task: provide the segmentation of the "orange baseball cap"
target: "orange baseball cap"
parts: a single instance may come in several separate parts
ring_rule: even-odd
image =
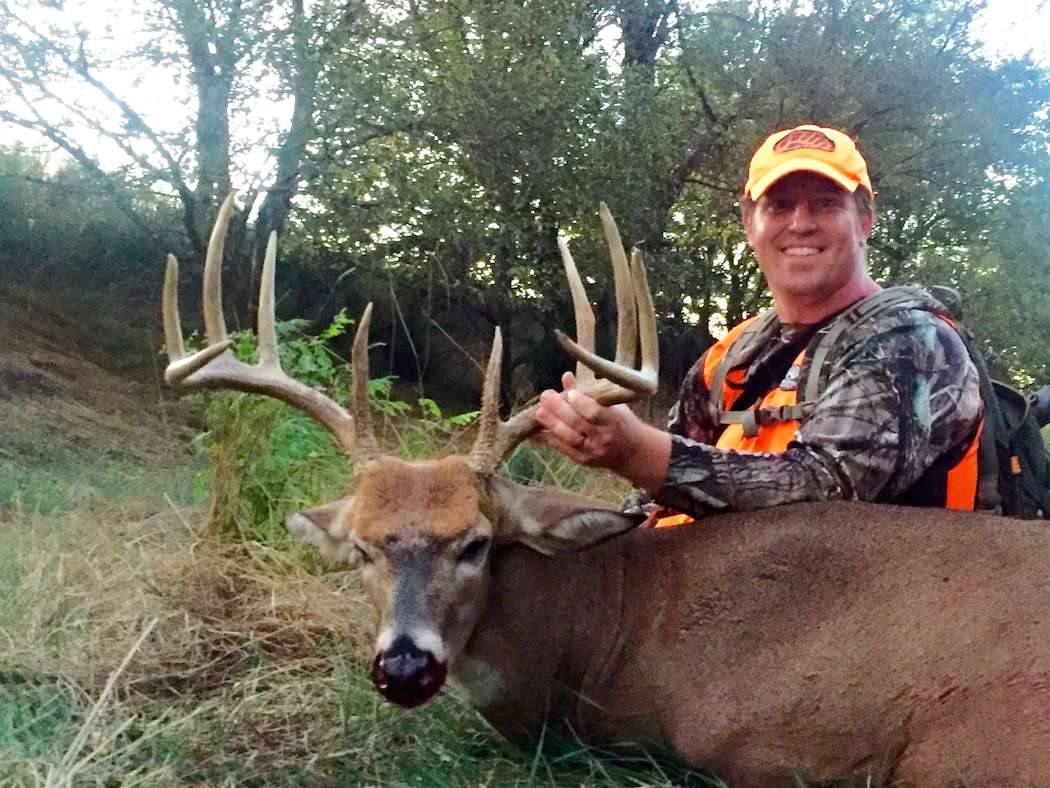
[[[823,175],[852,193],[861,185],[871,194],[873,193],[865,162],[852,139],[843,132],[829,128],[806,124],[770,135],[754,154],[750,164],[748,179],[743,192],[744,196],[756,200],[775,182],[792,172],[807,171]]]

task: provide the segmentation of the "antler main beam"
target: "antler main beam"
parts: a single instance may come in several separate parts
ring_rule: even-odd
[[[233,355],[222,311],[221,272],[224,242],[233,206],[232,193],[220,207],[209,243],[204,272],[203,306],[207,346],[188,357],[185,352],[177,301],[178,266],[176,258],[168,254],[163,297],[165,340],[169,363],[165,371],[165,381],[179,391],[224,388],[271,396],[301,410],[329,429],[344,453],[362,463],[379,455],[379,448],[370,421],[367,402],[368,366],[367,356],[368,336],[372,305],[367,306],[359,322],[351,355],[353,377],[351,413],[334,400],[288,376],[280,367],[274,317],[274,289],[276,254],[276,234],[272,232],[268,240],[261,280],[258,311],[258,337],[259,363],[253,366],[240,361]]]
[[[640,251],[635,248],[629,264],[616,225],[604,201],[599,210],[612,258],[618,313],[617,347],[614,362],[595,355],[594,317],[581,280],[565,239],[559,238],[559,247],[573,300],[577,326],[577,343],[556,330],[557,341],[568,354],[577,360],[577,389],[605,405],[625,403],[653,395],[658,387],[659,350],[654,308]],[[502,346],[501,332],[497,327],[486,372],[478,434],[470,456],[472,464],[480,473],[492,473],[512,450],[538,428],[535,418],[536,403],[503,421],[498,416]],[[639,343],[641,348],[641,362],[639,370],[633,367]]]

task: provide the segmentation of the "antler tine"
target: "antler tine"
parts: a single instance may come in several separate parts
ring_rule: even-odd
[[[232,342],[227,337],[221,306],[221,270],[223,239],[233,205],[232,193],[222,205],[210,240],[204,275],[204,317],[208,346],[191,356],[185,357],[177,303],[177,260],[168,255],[163,302],[165,333],[169,361],[164,378],[172,387],[184,391],[209,388],[224,388],[265,395],[281,400],[307,413],[330,431],[345,454],[352,457],[355,447],[354,418],[334,400],[288,376],[281,369],[278,356],[274,318],[274,287],[276,252],[276,237],[272,233],[267,246],[260,289],[258,335],[260,361],[255,367],[240,361],[228,350]],[[367,349],[367,327],[369,314],[367,309],[355,341],[355,362],[364,354],[357,349],[360,343]],[[364,449],[367,460],[371,457],[375,442],[366,416],[364,426],[366,432]],[[367,390],[367,360],[364,361],[364,386]]]
[[[595,347],[595,317],[565,237],[558,235],[557,242],[573,302],[577,329],[577,341],[584,347],[593,351]],[[594,380],[594,372],[579,361],[576,367],[576,383],[588,383]]]
[[[169,360],[173,362],[181,360],[185,356],[184,343],[178,309],[178,260],[173,254],[167,254],[166,259],[166,264],[162,304],[163,321],[166,350]]]
[[[222,308],[221,277],[225,238],[234,203],[234,194],[231,192],[222,203],[216,217],[208,245],[203,278],[203,304],[206,339],[210,346],[228,339]]]
[[[228,339],[210,346],[187,358],[185,352],[177,301],[178,263],[174,255],[168,254],[166,260],[166,266],[162,305],[166,351],[170,362],[164,372],[165,383],[176,388],[182,385],[185,380],[213,360],[224,353],[232,343]]]
[[[619,264],[625,275],[617,288],[618,304],[630,303],[626,309],[633,323],[628,333],[618,332],[617,359],[631,357],[631,366],[607,360],[593,353],[593,312],[589,338],[584,337],[585,328],[580,328],[581,302],[586,303],[586,295],[566,244],[559,237],[559,244],[573,296],[582,343],[578,344],[556,330],[555,334],[562,347],[583,366],[604,377],[600,380],[590,375],[577,380],[577,389],[606,405],[624,403],[652,395],[658,387],[659,351],[655,312],[640,250],[634,249],[629,266],[624,258]],[[481,473],[493,473],[503,458],[538,428],[534,416],[539,403],[534,403],[503,422],[498,418],[499,376],[502,352],[501,334],[497,328],[485,377],[479,431],[471,455],[471,463]],[[637,345],[640,336],[642,358],[640,370],[633,369],[634,349],[626,353],[623,344]],[[609,226],[615,231],[615,224],[604,205],[603,223],[608,215],[607,231]],[[607,234],[612,248],[614,236]],[[614,268],[618,264],[614,253]]]
[[[481,410],[478,421],[479,429],[470,456],[470,462],[479,472],[493,472],[504,455],[501,448],[502,438],[506,432],[506,427],[499,417],[500,383],[502,355],[502,338],[500,329],[497,325],[483,383]]]
[[[599,207],[599,214],[606,237],[613,266],[615,291],[617,304],[617,317],[618,323],[615,361],[617,365],[633,368],[636,356],[638,319],[636,298],[632,295],[631,276],[629,272],[627,258],[618,228],[604,200]],[[590,350],[594,351],[594,344],[588,346],[577,337],[577,341]]]
[[[659,383],[659,341],[655,308],[647,279],[647,275],[641,250],[634,247],[631,259],[631,277],[638,314],[639,335],[641,354],[640,370],[647,385],[646,396],[651,396],[656,393]]]
[[[279,362],[275,321],[275,305],[274,296],[277,234],[272,230],[268,238],[261,278],[257,322],[257,339],[260,367],[279,367]]]
[[[559,330],[555,330],[556,339],[566,353],[591,368],[606,379],[596,381],[594,390],[587,393],[604,404],[618,404],[654,394],[658,387],[659,352],[654,307],[649,289],[641,252],[636,249],[632,253],[631,266],[632,298],[638,306],[641,329],[642,363],[638,370],[612,362],[599,356],[572,340]]]
[[[355,432],[355,445],[359,461],[363,462],[376,458],[381,452],[372,426],[368,402],[369,365],[368,360],[368,338],[373,306],[370,301],[366,307],[360,319],[351,352],[352,375],[352,395],[351,402],[352,420]]]

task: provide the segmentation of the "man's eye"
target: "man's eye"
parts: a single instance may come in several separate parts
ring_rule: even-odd
[[[472,540],[463,548],[458,557],[458,561],[464,563],[474,563],[480,560],[485,554],[490,543],[489,539],[481,537]]]

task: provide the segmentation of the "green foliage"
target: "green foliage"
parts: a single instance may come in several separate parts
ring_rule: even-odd
[[[526,441],[519,445],[507,459],[504,464],[504,470],[513,479],[523,483],[544,485],[579,491],[592,479],[592,472],[568,459],[556,451]]]
[[[696,8],[676,7],[672,23],[666,3],[597,3],[586,7],[554,0],[517,6],[469,0],[463,3],[420,2],[362,27],[363,45],[334,65],[318,101],[338,111],[319,120],[327,141],[314,163],[330,176],[309,187],[320,208],[303,237],[341,249],[368,270],[401,283],[401,305],[413,335],[433,346],[432,320],[459,336],[481,317],[519,339],[507,348],[503,379],[551,384],[566,361],[548,350],[550,327],[570,322],[554,237],[559,229],[571,236],[583,274],[594,278],[600,320],[609,320],[606,261],[593,213],[597,199],[608,200],[627,242],[644,244],[663,336],[664,369],[672,386],[717,330],[767,305],[763,282],[744,244],[735,204],[749,154],[770,130],[814,119],[858,134],[875,180],[880,214],[872,244],[872,269],[887,285],[910,281],[953,285],[987,283],[977,251],[1013,236],[994,215],[1021,205],[1049,174],[1048,71],[1026,60],[991,62],[980,53],[971,34],[981,3],[971,0],[784,3],[723,0]],[[1046,313],[1045,261],[1032,246],[1019,255],[999,255],[992,265],[1004,279],[1017,280]],[[974,300],[998,341],[1024,326]],[[1046,355],[1030,344],[1001,356],[1027,368],[1046,366]],[[621,49],[606,51],[597,32],[617,26]],[[431,352],[423,378],[453,378]]]
[[[210,488],[212,528],[238,539],[288,545],[283,520],[287,514],[346,493],[349,487],[352,469],[325,429],[309,417],[279,401],[248,394],[224,392],[209,398],[204,406],[205,431],[198,438],[197,447],[214,464],[214,476],[198,476],[199,495]],[[412,405],[394,396],[394,379],[388,376],[369,380],[369,404],[373,415],[398,442],[398,453],[408,457],[425,456],[459,439],[461,432],[472,423],[478,413],[445,414],[432,399],[419,400],[423,418],[412,418]],[[328,343],[344,336],[352,321],[341,311],[327,328],[314,335],[305,335],[306,321],[294,320],[277,322],[280,360],[285,373],[345,404],[350,389],[351,369],[328,348]],[[256,336],[248,331],[233,334],[233,352],[242,360],[253,364],[257,357]]]
[[[141,278],[145,268],[161,259],[164,238],[170,230],[173,217],[156,197],[147,193],[135,194],[141,213],[141,224],[134,221],[116,205],[108,191],[77,167],[67,163],[58,167],[40,152],[18,147],[0,147],[0,271],[5,277],[30,282],[78,282],[97,292],[121,282],[137,289],[136,278]],[[114,175],[112,186],[131,193],[135,187]]]
[[[394,398],[393,385],[395,380],[390,376],[370,379],[368,383],[368,392],[371,405],[381,413],[389,417],[403,416],[411,410],[411,406],[408,402]]]
[[[74,735],[78,724],[77,701],[70,688],[64,688],[52,678],[5,672],[0,672],[0,759],[34,761],[57,760],[62,754],[60,747]]]

